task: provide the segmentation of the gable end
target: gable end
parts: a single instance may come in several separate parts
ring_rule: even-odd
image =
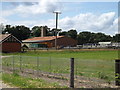
[[[12,35],[10,35],[1,41],[3,42],[1,43],[6,42],[17,42],[21,43],[21,41],[17,39],[17,38]]]

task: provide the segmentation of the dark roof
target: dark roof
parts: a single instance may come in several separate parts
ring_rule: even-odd
[[[48,41],[55,40],[56,36],[50,36],[46,37],[35,37],[24,40],[21,42],[39,42]],[[57,36],[57,38],[61,38],[65,36]]]

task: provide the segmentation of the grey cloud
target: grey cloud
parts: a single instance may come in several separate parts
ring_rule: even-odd
[[[56,10],[60,10],[61,9],[61,5],[56,1],[58,0],[40,0],[40,1],[36,3],[37,2],[15,2],[10,4],[12,4],[16,7],[10,10],[4,10],[3,13],[4,16],[9,16],[15,14],[21,16],[25,16],[34,15],[46,13],[51,13]]]
[[[23,5],[30,6],[36,4],[38,4],[38,2],[10,2],[10,4],[14,6]]]

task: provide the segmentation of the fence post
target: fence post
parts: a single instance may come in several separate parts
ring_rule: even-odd
[[[22,73],[22,60],[20,55],[20,70]]]
[[[39,79],[39,57],[37,57],[37,76]]]
[[[12,61],[13,67],[13,74],[14,72],[14,55],[13,58],[13,63]]]
[[[77,80],[77,63],[78,63],[76,59],[75,62],[75,72],[76,70],[75,74],[76,72],[76,77],[75,77]]]
[[[115,82],[116,86],[120,86],[120,59],[116,59],[115,62]]]
[[[74,58],[71,58],[70,61],[70,88],[74,88]]]
[[[51,56],[49,60],[50,60],[50,65],[49,70],[50,68],[50,74],[51,72]]]

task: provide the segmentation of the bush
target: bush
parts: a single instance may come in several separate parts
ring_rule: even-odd
[[[108,76],[101,72],[98,72],[98,78],[108,80],[110,78]]]

